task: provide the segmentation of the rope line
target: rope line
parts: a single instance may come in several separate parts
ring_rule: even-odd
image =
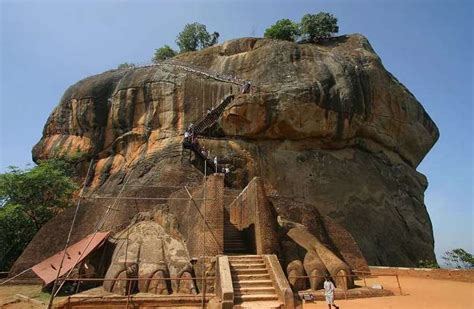
[[[99,220],[94,233],[93,235],[86,246],[82,251],[80,256],[76,259],[76,261],[73,266],[66,275],[65,279],[64,279],[59,287],[56,292],[52,294],[54,299],[55,295],[56,296],[63,286],[70,275],[77,264],[92,242],[98,232],[104,225],[107,219],[107,217],[110,212],[111,208],[107,208],[107,209],[104,215],[101,220]],[[133,173],[133,169],[122,187],[120,193],[119,191],[119,196],[122,194],[124,189],[126,185],[130,179]],[[118,200],[117,198],[112,206],[114,209]]]
[[[13,280],[22,275],[28,271],[32,269],[32,267],[29,268],[12,277],[8,279],[1,282],[0,285],[0,286],[7,283],[8,282]]]
[[[68,234],[64,249],[64,251],[57,274],[53,287],[52,292],[48,306],[48,308],[52,308],[53,299],[54,301],[55,290],[57,286],[57,282],[60,275],[61,269],[62,271],[64,261],[71,238],[72,233],[78,213],[80,206],[80,205],[89,176],[94,159],[93,158],[90,162],[85,179],[84,180],[83,184],[75,210],[73,218]]]

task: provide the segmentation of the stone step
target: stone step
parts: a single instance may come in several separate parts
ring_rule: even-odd
[[[243,237],[239,236],[232,236],[234,235],[226,236],[225,234],[224,239],[224,241],[245,241],[245,239]]]
[[[263,257],[260,255],[238,255],[234,256],[230,256],[228,257],[229,261],[232,261],[237,259],[254,260],[263,260]]]
[[[275,294],[275,289],[272,287],[245,287],[241,288],[234,288],[234,294],[240,294],[244,295],[251,294],[266,294],[270,295],[271,294]]]
[[[249,287],[253,286],[268,287],[273,287],[273,283],[272,280],[260,279],[246,280],[242,279],[244,280],[236,280],[232,281],[234,287]]]
[[[246,249],[246,246],[243,244],[224,244],[224,249],[231,248],[242,248]]]
[[[244,236],[240,233],[242,232],[234,231],[229,231],[225,230],[224,233],[224,237],[228,237],[230,236],[237,237],[241,237]]]
[[[245,248],[248,247],[244,244],[246,243],[240,242],[236,242],[228,243],[224,242],[224,248],[229,247],[240,247]]]
[[[224,248],[247,248],[247,246],[243,243],[224,243]]]
[[[276,301],[263,301],[253,302],[251,301],[247,302],[243,302],[239,301],[239,303],[235,303],[233,307],[233,309],[243,309],[250,308],[271,309],[278,309],[282,308],[282,304],[280,302]]]
[[[228,236],[237,237],[241,237],[242,239],[242,235],[243,236],[241,232],[231,231],[226,231],[225,229],[224,233],[224,237],[230,237]]]
[[[246,301],[261,301],[278,300],[278,296],[275,294],[244,294],[236,293],[234,294],[234,298],[237,302],[241,301],[245,302]]]
[[[244,238],[240,235],[224,235],[224,240],[244,240]]]
[[[249,287],[273,287],[273,284],[271,280],[237,280],[232,282],[234,288]]]
[[[231,274],[232,280],[235,281],[241,281],[260,280],[270,280],[270,276],[269,273],[263,274],[237,274],[233,273],[235,274]]]
[[[232,263],[230,264],[231,268],[236,269],[266,269],[266,267],[265,263],[261,262],[263,263],[242,263],[236,264],[238,263]]]
[[[235,238],[230,239],[224,238],[224,243],[245,243],[243,244],[247,243],[242,239],[238,238],[233,239]]]
[[[240,254],[245,253],[248,251],[246,248],[225,248],[224,251],[224,253],[236,254]]]
[[[251,260],[242,260],[238,259],[240,260],[235,260],[229,261],[231,265],[232,264],[234,263],[237,264],[254,263],[258,263],[263,262],[263,260],[259,260],[255,259]]]
[[[268,274],[268,270],[265,268],[258,268],[240,269],[233,269],[231,265],[231,274],[236,274],[240,275],[247,274]]]
[[[239,237],[224,237],[224,242],[244,242],[243,238]]]

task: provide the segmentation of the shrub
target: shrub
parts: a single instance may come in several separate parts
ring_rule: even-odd
[[[420,260],[418,263],[418,267],[423,268],[440,268],[437,262],[433,260]]]
[[[128,63],[126,62],[118,65],[118,69],[136,68],[134,67],[136,67],[135,64],[131,63]]]
[[[183,30],[178,35],[176,41],[177,44],[180,49],[180,52],[185,52],[194,51],[212,46],[212,45],[216,44],[219,36],[219,32],[214,32],[211,34],[208,32],[205,25],[198,23],[194,23],[190,24],[186,24]]]
[[[459,248],[450,251],[446,251],[443,257],[443,258],[446,262],[448,266],[454,267],[460,269],[465,268],[469,269],[474,268],[474,259],[473,255],[463,249]]]
[[[308,14],[304,15],[301,21],[300,26],[300,31],[304,38],[310,41],[315,41],[322,38],[326,38],[330,37],[333,33],[337,33],[339,30],[337,23],[337,18],[330,14],[325,12],[321,12],[317,14]]]
[[[264,37],[269,38],[283,40],[291,41],[295,41],[299,34],[299,28],[297,24],[288,19],[280,19],[275,24],[265,30]]]
[[[155,63],[157,63],[173,57],[176,56],[177,52],[170,47],[169,45],[164,45],[163,47],[156,49],[153,57],[152,60]]]

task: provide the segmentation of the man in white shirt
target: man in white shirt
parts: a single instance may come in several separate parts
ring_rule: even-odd
[[[339,307],[335,305],[334,300],[334,295],[335,287],[333,283],[330,279],[330,276],[328,275],[325,276],[324,288],[326,301],[329,309],[331,308],[331,305],[335,307],[333,308],[339,309]]]

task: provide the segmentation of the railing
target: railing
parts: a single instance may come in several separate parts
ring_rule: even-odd
[[[234,98],[234,94],[227,94],[221,101],[218,106],[211,111],[206,115],[197,120],[194,129],[197,134],[201,133],[208,128],[214,124],[220,117],[227,106],[231,103]]]
[[[188,63],[170,59],[161,62],[155,63],[150,61],[146,62],[137,63],[130,67],[119,69],[122,70],[131,70],[137,68],[144,68],[149,67],[170,65],[198,74],[202,74],[207,76],[224,82],[229,82],[238,85],[242,85],[246,82],[242,80],[233,75],[225,74],[216,71],[208,70],[204,68]]]
[[[121,295],[126,298],[126,304],[125,308],[129,308],[129,304],[131,301],[136,302],[134,298],[138,297],[142,300],[146,299],[155,300],[162,300],[168,298],[178,297],[181,299],[185,299],[199,301],[201,302],[202,308],[204,308],[206,300],[210,299],[215,294],[208,294],[206,297],[206,284],[208,280],[215,281],[216,277],[208,277],[206,276],[202,277],[193,277],[189,278],[175,277],[151,278],[115,278],[111,279],[103,278],[68,278],[63,281],[68,281],[77,282],[76,294],[79,290],[81,283],[90,282],[98,282],[102,283],[106,281],[115,281],[113,282],[123,281],[127,281],[127,295]],[[173,293],[166,295],[150,295],[150,293],[141,294],[136,296],[132,293],[132,289],[134,286],[133,282],[146,281],[155,281],[158,280],[163,280],[168,281],[172,280],[181,281],[191,280],[195,283],[199,280],[204,281],[202,292],[194,294]],[[71,300],[75,300],[79,302],[84,302],[81,298],[77,296],[73,298],[69,297],[60,301],[53,307],[58,308],[68,308],[68,304]],[[109,297],[110,293],[106,293],[103,295],[83,295],[88,300],[99,299],[105,296]],[[130,307],[135,308],[133,304]]]
[[[266,267],[268,270],[280,302],[282,302],[285,308],[294,308],[294,297],[293,292],[289,283],[286,279],[282,267],[275,254],[269,255],[264,255],[264,260]]]
[[[331,278],[358,278],[362,279],[364,283],[364,287],[367,287],[367,284],[366,279],[370,278],[387,277],[395,277],[396,279],[400,295],[403,295],[401,286],[398,275],[396,274],[391,274],[375,275],[367,274],[367,272],[360,271],[356,271],[354,272],[358,274],[356,275],[339,275],[331,276]],[[324,278],[327,276],[316,275],[312,275],[314,276],[289,276],[288,279],[303,279],[320,278]],[[347,298],[347,290],[343,289],[345,297],[346,300]]]
[[[215,283],[216,291],[215,289],[216,294],[221,300],[223,309],[228,309],[233,308],[234,300],[234,292],[230,267],[229,261],[227,256],[218,256],[216,266],[216,279]]]

